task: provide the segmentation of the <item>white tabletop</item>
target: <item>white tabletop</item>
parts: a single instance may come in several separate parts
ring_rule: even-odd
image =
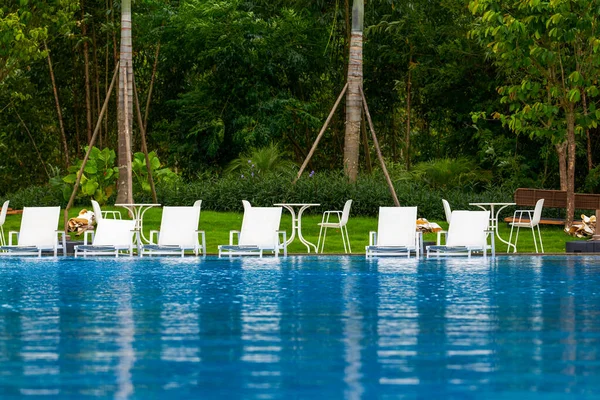
[[[476,206],[495,205],[506,205],[504,206],[516,205],[516,203],[512,202],[479,202],[475,203],[468,203],[471,205]]]
[[[157,204],[139,203],[117,203],[119,204],[115,204],[115,206],[126,207],[154,207],[161,206],[161,204]]]
[[[275,206],[320,206],[320,204],[318,203],[276,203]]]

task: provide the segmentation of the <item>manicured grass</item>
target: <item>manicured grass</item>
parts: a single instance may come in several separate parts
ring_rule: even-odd
[[[227,244],[229,240],[229,230],[240,230],[243,215],[239,213],[230,213],[206,211],[202,211],[199,229],[206,231],[207,249],[208,253],[216,253],[218,244]],[[348,228],[353,253],[363,253],[368,242],[369,231],[377,230],[377,218],[355,217],[351,215]],[[564,233],[562,227],[550,226],[542,226],[542,235],[545,253],[565,253],[565,242],[579,239],[571,237]],[[318,224],[321,220],[321,212],[307,213],[302,218],[302,229],[304,237],[316,245],[319,232]],[[329,229],[325,245],[325,253],[343,253],[343,246],[339,230]],[[144,223],[144,232],[148,238],[150,230],[159,230],[161,214],[161,208],[152,208],[145,214]],[[530,229],[522,229],[519,236],[518,253],[534,253],[534,246]],[[7,240],[8,231],[18,231],[20,224],[20,215],[8,215],[4,227],[5,235]],[[291,227],[291,218],[289,213],[284,210],[280,229],[287,231],[289,237]],[[290,253],[306,253],[306,248],[297,238],[288,248]],[[500,234],[503,239],[508,240],[510,229],[507,224],[501,223]],[[496,249],[499,254],[506,252],[507,246],[496,239]],[[104,207],[103,210],[117,210],[122,212],[123,218],[128,218],[126,210],[116,207]],[[425,234],[424,241],[436,241],[436,234]],[[78,215],[79,208],[70,211],[69,216],[74,217]],[[447,223],[439,221],[440,225],[446,229]],[[83,240],[81,237],[72,236],[74,240]],[[61,217],[60,229],[63,226]]]

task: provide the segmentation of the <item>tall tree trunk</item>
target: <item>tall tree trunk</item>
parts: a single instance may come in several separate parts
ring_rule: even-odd
[[[593,168],[592,150],[591,145],[591,140],[590,135],[589,128],[586,128],[585,132],[586,132],[587,155],[588,172],[590,172]],[[587,118],[588,114],[587,103],[587,99],[585,91],[583,91],[583,95],[582,97],[584,109],[584,114]]]
[[[407,114],[406,126],[405,139],[405,160],[406,170],[409,171],[410,169],[410,143],[411,121],[411,98],[412,78],[411,74],[412,70],[412,45],[411,47],[408,67],[407,82],[407,106],[406,110]]]
[[[54,96],[57,113],[63,148],[64,157],[65,165],[65,170],[70,164],[67,139],[64,126],[62,113],[60,105],[56,83],[50,53],[46,43],[44,40],[44,46],[47,53],[47,58],[49,69],[50,76],[53,89]]]
[[[574,208],[575,192],[575,173],[576,151],[575,126],[574,104],[569,103],[569,108],[566,114],[567,124],[567,211],[565,227],[570,228],[573,222],[575,207]]]
[[[119,90],[118,102],[119,106],[118,120],[119,124],[118,135],[118,162],[119,174],[116,203],[129,203],[133,202],[131,171],[131,161],[130,134],[132,130],[133,100],[132,75],[133,75],[132,58],[131,10],[131,0],[123,0],[121,7],[121,36],[120,59]]]
[[[100,79],[99,66],[97,54],[97,43],[94,24],[92,24],[92,36],[94,67],[95,83],[94,87],[96,96],[95,103],[96,101],[96,115],[100,115],[101,108],[100,87]],[[102,134],[102,129],[100,129],[98,135],[98,141],[99,147],[103,147]]]
[[[567,141],[555,145],[559,162],[560,190],[565,191],[567,190]]]
[[[82,21],[82,34],[84,42],[83,43],[84,66],[85,82],[85,93],[86,115],[86,127],[87,137],[88,143],[91,139],[92,133],[92,116],[91,93],[90,83],[89,64],[89,47],[87,35],[87,24],[85,21],[84,0],[81,1]]]
[[[360,93],[363,81],[363,66],[362,59],[364,4],[364,0],[354,0],[353,5],[352,28],[348,69],[348,90],[346,96],[346,122],[344,148],[344,167],[345,173],[350,182],[356,182],[358,174],[358,168],[360,140],[360,130],[362,111],[362,99]]]

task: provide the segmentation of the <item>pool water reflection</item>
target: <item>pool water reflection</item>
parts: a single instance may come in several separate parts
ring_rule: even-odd
[[[590,398],[600,393],[600,258],[565,257],[501,258],[492,261],[458,259],[417,261],[404,259],[366,260],[361,257],[290,257],[286,259],[124,259],[0,260],[0,397],[6,399],[33,396],[67,398],[97,397],[143,399],[150,398],[425,398]]]

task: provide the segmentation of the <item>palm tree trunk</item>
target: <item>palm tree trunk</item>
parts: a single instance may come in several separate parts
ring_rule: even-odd
[[[352,27],[348,68],[348,89],[346,97],[346,121],[344,151],[344,167],[345,173],[350,182],[356,182],[358,174],[358,168],[360,141],[360,130],[362,114],[362,100],[360,92],[362,87],[363,79],[363,66],[362,59],[364,4],[364,0],[354,0],[353,4]]]
[[[132,184],[130,134],[132,130],[133,100],[132,75],[132,45],[131,22],[131,0],[122,0],[120,60],[119,89],[118,103],[119,105],[118,121],[119,125],[118,134],[118,162],[119,174],[116,203],[133,203]]]

